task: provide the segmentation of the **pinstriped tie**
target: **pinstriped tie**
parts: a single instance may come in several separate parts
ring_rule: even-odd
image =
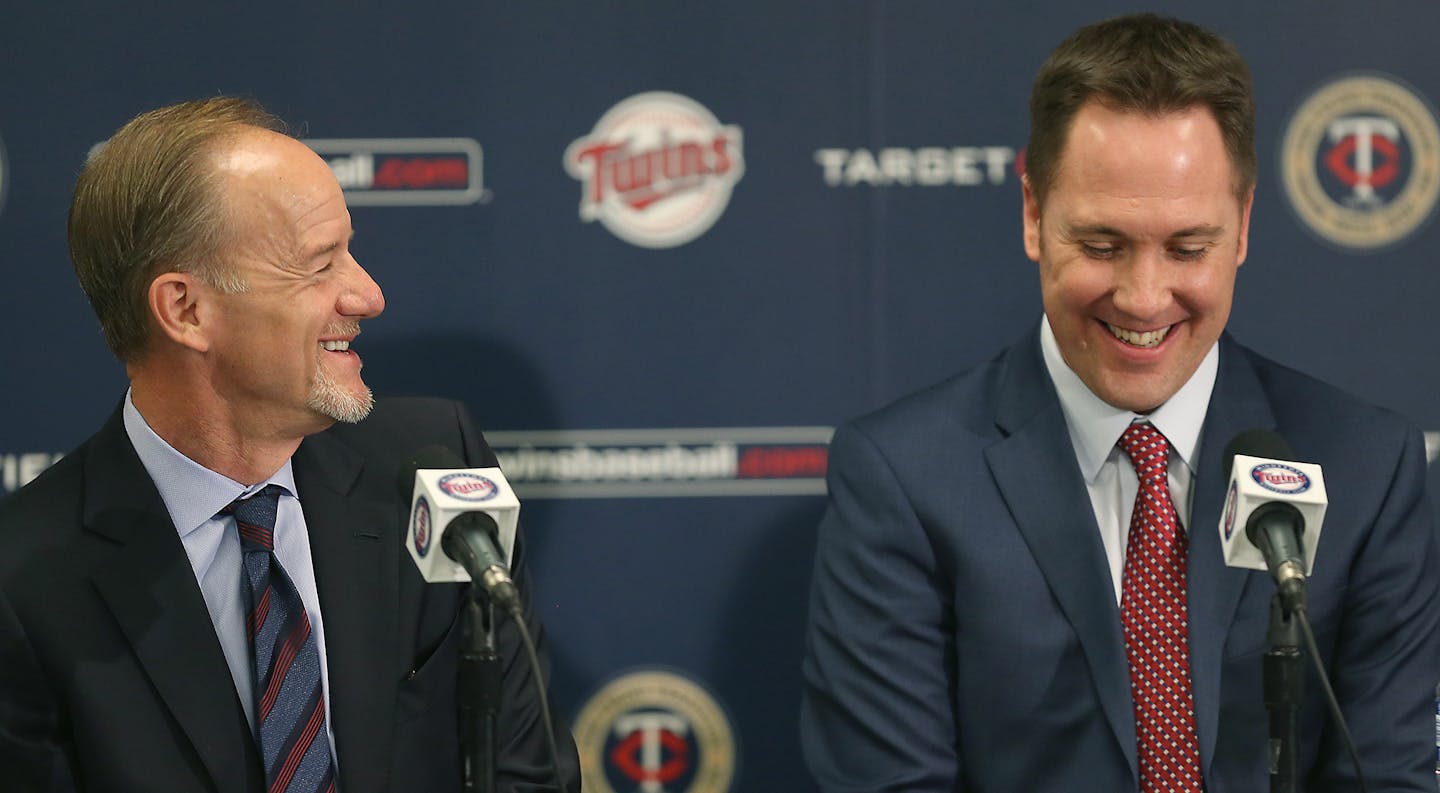
[[[1141,793],[1177,792],[1200,793],[1202,784],[1194,722],[1188,650],[1186,583],[1187,539],[1179,529],[1178,517],[1169,491],[1168,472],[1169,441],[1148,422],[1129,425],[1118,443],[1128,453],[1140,482],[1131,518],[1123,572],[1121,612],[1134,706]]]
[[[235,516],[243,551],[244,587],[247,599],[246,629],[254,660],[257,732],[269,793],[334,793],[335,783],[326,726],[318,650],[307,613],[293,583],[274,556],[274,530],[281,487],[270,484],[250,498],[237,500],[221,511]]]

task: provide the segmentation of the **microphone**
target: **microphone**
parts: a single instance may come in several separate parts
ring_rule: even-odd
[[[1297,462],[1287,443],[1276,432],[1256,429],[1240,433],[1225,448],[1224,470],[1230,481],[1220,528],[1224,558],[1228,566],[1269,571],[1276,581],[1286,613],[1305,605],[1305,580],[1313,565],[1322,522],[1328,501],[1320,465]],[[1244,532],[1235,532],[1236,526],[1244,526]]]
[[[406,546],[426,582],[477,582],[497,604],[513,612],[519,608],[519,595],[509,573],[520,504],[499,468],[466,468],[457,453],[443,446],[430,446],[413,454],[399,472],[398,485],[402,497],[411,500],[410,519],[406,537]]]

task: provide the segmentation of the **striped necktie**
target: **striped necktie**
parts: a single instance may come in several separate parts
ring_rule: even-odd
[[[1121,613],[1134,707],[1141,793],[1200,793],[1202,784],[1194,722],[1188,650],[1186,583],[1187,538],[1179,529],[1178,516],[1170,494],[1168,478],[1169,441],[1149,423],[1133,423],[1122,435],[1118,445],[1129,455],[1140,483],[1131,518],[1123,572]]]
[[[292,581],[273,554],[278,500],[284,489],[272,483],[250,498],[237,500],[221,511],[235,517],[243,552],[243,586],[247,600],[246,628],[254,662],[256,732],[267,779],[268,793],[334,793],[334,772],[327,733],[319,654],[307,612]]]

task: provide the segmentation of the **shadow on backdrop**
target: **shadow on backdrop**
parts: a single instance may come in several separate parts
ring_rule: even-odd
[[[826,506],[823,497],[791,499],[755,538],[745,564],[745,581],[732,586],[718,631],[726,637],[747,637],[736,646],[766,648],[765,657],[719,654],[711,664],[713,685],[720,691],[737,692],[725,700],[739,741],[736,781],[738,790],[765,790],[771,770],[795,768],[801,755],[798,731],[801,687],[801,666],[817,528]],[[799,788],[787,778],[787,790],[793,793],[807,793],[816,789],[807,777]]]

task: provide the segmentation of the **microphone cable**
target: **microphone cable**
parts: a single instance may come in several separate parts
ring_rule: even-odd
[[[558,793],[564,790],[559,768],[558,744],[536,646],[517,605],[509,611],[519,631],[531,666],[533,680],[539,703],[550,760],[550,770]]]
[[[1347,751],[1352,761],[1361,793],[1369,793],[1357,751],[1342,711],[1335,695],[1319,652],[1308,618],[1306,604],[1300,603],[1293,607],[1292,614],[1298,620],[1307,649],[1319,678],[1328,706],[1338,728]]]

